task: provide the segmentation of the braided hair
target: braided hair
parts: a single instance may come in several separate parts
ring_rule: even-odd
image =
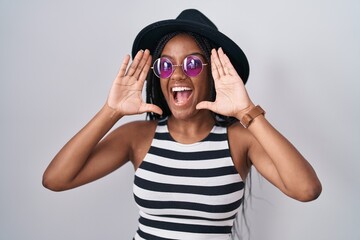
[[[163,110],[163,114],[161,116],[155,113],[151,112],[147,112],[147,119],[152,120],[162,120],[172,115],[161,89],[160,80],[151,70],[147,78],[146,93],[146,102],[157,105]],[[171,39],[177,35],[182,34],[186,34],[194,38],[195,41],[203,53],[206,60],[209,64],[211,62],[210,57],[212,49],[218,47],[209,40],[202,36],[192,32],[186,32],[176,31],[178,32],[173,32],[166,35],[161,39],[152,54],[154,59],[159,58],[165,46]],[[224,126],[228,126],[235,122],[236,118],[224,116],[213,112],[214,119],[217,125]],[[214,80],[211,74],[210,74],[210,101],[215,101],[216,95]]]

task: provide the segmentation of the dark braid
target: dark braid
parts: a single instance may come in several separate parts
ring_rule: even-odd
[[[216,97],[216,93],[214,83],[211,72],[210,60],[211,50],[218,47],[206,38],[192,32],[182,32],[173,32],[164,36],[159,42],[152,54],[153,60],[159,58],[167,42],[177,35],[183,33],[192,36],[203,53],[206,60],[209,64],[209,68],[208,68],[210,79],[210,101],[215,101]],[[151,103],[156,105],[160,107],[163,111],[162,117],[157,114],[151,112],[146,114],[149,120],[160,120],[165,118],[171,115],[171,112],[168,106],[161,90],[160,80],[151,70],[147,78],[146,95],[146,99],[147,103]],[[217,114],[213,114],[216,124],[223,126],[228,126],[232,124],[236,119],[232,117],[228,117]]]
[[[211,63],[210,57],[211,55],[211,50],[215,48],[216,49],[219,47],[217,46],[208,40],[208,39],[197,34],[191,33],[187,33],[190,35],[194,38],[198,45],[205,55],[205,57],[208,63]],[[228,126],[235,122],[236,118],[224,116],[222,115],[213,113],[215,121],[218,125],[223,126]],[[215,101],[216,98],[216,94],[214,82],[211,72],[211,67],[209,64],[209,75],[211,79],[210,80],[210,90],[211,92],[210,101]]]
[[[215,48],[215,45],[211,44],[209,40],[197,34],[190,32],[188,34],[193,37],[199,47],[203,53],[207,62],[208,64],[209,62],[209,75],[211,79],[210,80],[210,101],[215,101],[216,95],[214,83],[214,81],[212,77],[210,65],[211,61],[210,57],[212,48]]]
[[[154,71],[150,71],[150,72],[147,79],[146,92],[146,102],[149,103],[154,104],[160,107],[163,111],[163,115],[161,116],[155,113],[151,112],[147,113],[147,118],[151,120],[156,120],[160,119],[165,118],[171,115],[171,113],[164,97],[161,89],[160,80],[153,72]],[[159,42],[152,55],[153,60],[154,60],[158,59],[161,55],[163,49],[168,41],[178,34],[177,32],[173,32],[164,36]]]

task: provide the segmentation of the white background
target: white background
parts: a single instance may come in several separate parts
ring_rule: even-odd
[[[254,102],[260,104],[267,112],[266,117],[298,148],[314,167],[323,185],[323,191],[318,200],[308,203],[300,203],[285,196],[255,173],[253,175],[253,192],[252,205],[248,204],[247,218],[250,222],[251,240],[311,240],[360,239],[360,212],[359,208],[360,190],[360,126],[360,96],[360,0],[286,0],[220,1],[216,0],[198,1],[145,1],[92,1],[0,0],[0,147],[0,240],[40,240],[44,239],[63,240],[131,239],[137,227],[137,210],[132,197],[133,167],[129,164],[101,180],[67,192],[55,193],[47,190],[41,186],[42,173],[57,152],[104,104],[112,81],[125,54],[130,53],[133,39],[143,27],[154,21],[175,18],[184,8],[197,8],[203,12],[226,34],[239,44],[249,58],[251,72],[247,88]],[[144,119],[144,115],[122,119],[118,124],[135,119]]]

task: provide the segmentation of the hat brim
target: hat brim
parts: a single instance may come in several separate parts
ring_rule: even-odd
[[[132,56],[133,58],[140,49],[149,49],[152,54],[159,41],[163,36],[169,33],[179,31],[184,31],[193,32],[202,36],[208,39],[216,45],[216,47],[221,47],[227,55],[239,75],[245,84],[247,81],[249,74],[249,64],[245,54],[244,53],[237,44],[228,37],[219,31],[204,24],[199,23],[195,23],[191,21],[175,19],[169,20],[163,20],[149,25],[140,31],[134,41],[132,51]]]

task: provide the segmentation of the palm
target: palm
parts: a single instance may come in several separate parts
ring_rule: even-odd
[[[144,104],[141,93],[143,86],[143,84],[134,77],[125,76],[125,77],[115,80],[112,87],[109,95],[108,102],[109,106],[120,111],[124,115],[130,115],[139,113],[142,105]]]
[[[230,61],[226,55],[219,49],[218,53],[213,49],[211,60],[212,66],[212,74],[215,82],[216,98],[214,102],[202,102],[198,104],[198,109],[208,109],[216,113],[226,116],[230,116],[235,117],[244,109],[251,105],[251,101],[244,86],[243,82],[232,65]]]
[[[129,62],[129,55],[125,58],[117,76],[113,83],[112,87],[110,91],[107,103],[110,107],[116,111],[121,115],[130,115],[153,111],[159,114],[162,114],[162,110],[158,107],[152,104],[148,104],[143,101],[142,95],[142,91],[145,79],[150,68],[151,57],[149,51],[147,50],[144,52],[140,51],[138,52],[128,70],[127,69]]]
[[[226,75],[228,76],[223,76],[215,80],[216,98],[214,105],[216,112],[222,115],[229,116],[235,116],[237,112],[243,109],[241,103],[245,102],[245,99],[242,99],[242,81],[239,77]]]

